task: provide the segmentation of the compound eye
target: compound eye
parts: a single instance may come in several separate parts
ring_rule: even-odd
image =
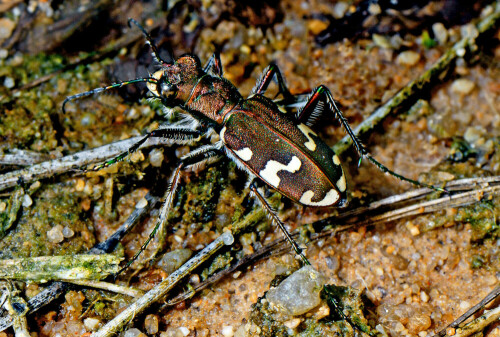
[[[160,83],[160,91],[159,89],[160,94],[168,93],[168,92],[172,91],[172,85],[169,84],[165,82],[161,82],[163,83]]]
[[[166,81],[160,81],[157,86],[157,88],[159,96],[161,96],[165,98],[171,98],[171,96],[176,94],[177,88],[176,86]]]

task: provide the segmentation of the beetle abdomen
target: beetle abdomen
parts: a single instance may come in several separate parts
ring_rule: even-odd
[[[344,203],[346,186],[345,179],[338,157],[316,134],[303,124],[296,125],[292,119],[281,113],[273,102],[262,96],[257,96],[245,101],[229,115],[221,132],[221,138],[229,151],[248,169],[255,175],[280,192],[296,202],[309,206],[331,206]]]

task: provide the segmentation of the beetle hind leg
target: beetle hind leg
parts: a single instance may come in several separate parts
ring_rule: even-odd
[[[374,158],[362,143],[352,129],[335,102],[329,89],[325,86],[321,85],[314,90],[303,108],[298,113],[296,118],[300,121],[309,120],[324,112],[325,106],[334,113],[346,132],[352,140],[355,148],[360,157],[360,163],[363,157],[365,157],[383,172],[391,175],[401,180],[406,181],[416,186],[429,188],[436,191],[443,192],[447,192],[445,189],[422,183],[399,174],[391,170]]]
[[[312,265],[302,252],[302,250],[297,243],[291,236],[287,229],[286,229],[284,224],[279,217],[276,212],[272,207],[266,200],[264,196],[258,190],[258,186],[259,180],[255,179],[250,183],[249,187],[251,191],[271,218],[272,221],[277,224],[277,225],[283,233],[286,239],[290,244],[294,250],[296,254],[300,257],[305,265]]]

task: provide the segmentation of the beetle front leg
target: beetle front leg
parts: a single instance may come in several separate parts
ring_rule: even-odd
[[[267,211],[270,216],[272,221],[276,223],[285,236],[286,240],[290,243],[295,252],[302,260],[305,265],[312,265],[302,252],[302,250],[297,243],[291,236],[287,230],[284,224],[279,217],[276,212],[266,200],[264,196],[258,191],[258,185],[260,181],[256,179],[253,179],[249,186],[250,190],[259,201],[263,208]]]
[[[126,157],[131,154],[135,152],[143,144],[150,138],[163,138],[170,139],[177,144],[181,144],[193,141],[200,137],[201,133],[199,131],[187,128],[164,128],[160,129],[157,129],[149,133],[131,147],[126,151],[111,159],[97,166],[91,170],[96,171],[121,161]]]
[[[261,76],[252,90],[251,95],[259,94],[262,95],[264,94],[272,80],[275,79],[277,83],[279,88],[278,95],[281,93],[286,101],[293,100],[293,95],[289,91],[286,85],[279,69],[277,65],[272,62],[263,72]]]

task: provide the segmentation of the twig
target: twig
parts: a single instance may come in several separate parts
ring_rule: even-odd
[[[11,279],[27,281],[45,281],[67,279],[101,279],[115,273],[119,270],[119,265],[122,258],[112,254],[93,255],[85,254],[80,254],[76,255],[52,256],[46,256],[27,258],[10,259],[0,260],[0,278],[5,279]]]
[[[142,297],[128,307],[94,334],[91,335],[94,337],[107,337],[115,334],[137,315],[141,314],[145,309],[165,296],[171,289],[194,269],[214,254],[225,245],[232,245],[234,238],[231,232],[225,232],[207,246],[194,257],[189,260],[183,265]]]
[[[71,283],[77,285],[104,290],[133,297],[138,298],[144,295],[144,291],[135,288],[123,286],[107,282],[102,281],[88,280],[82,280],[75,279],[71,280],[62,280],[65,282]]]
[[[83,167],[108,160],[128,150],[134,144],[144,137],[138,136],[89,150],[83,151],[53,160],[34,165],[28,168],[10,172],[0,175],[0,191],[17,185],[21,181],[26,183],[42,179],[69,172],[75,170],[79,170]],[[157,138],[149,138],[145,143],[140,146],[140,149],[161,145],[172,145],[172,140]]]
[[[500,286],[497,286],[483,299],[469,310],[436,334],[432,337],[441,337],[446,336],[449,329],[455,329],[459,327],[464,321],[486,306],[490,302],[500,296]],[[467,336],[482,329],[488,325],[482,323],[486,322],[491,323],[492,321],[484,317],[487,313],[485,312],[482,316],[471,322],[462,328],[462,332],[455,331],[458,333],[453,336]],[[498,319],[500,312],[500,306],[495,309],[488,312],[489,317],[494,316]],[[473,329],[471,325],[474,321],[478,325],[472,324],[478,329]],[[469,334],[462,334],[467,332]]]
[[[460,328],[457,328],[453,337],[465,337],[481,331],[489,325],[494,322],[499,320],[500,316],[500,305],[492,310],[486,311],[481,316]]]
[[[475,43],[476,39],[467,36],[463,38],[452,47],[428,70],[419,77],[409,83],[385,103],[377,109],[367,118],[354,129],[354,133],[359,136],[365,134],[398,108],[404,104],[421,96],[423,91],[436,83],[440,82],[439,77],[446,71],[447,71],[458,56],[467,50],[472,53],[480,48],[471,48]],[[482,19],[476,26],[480,36],[487,32],[495,27],[500,19],[500,2],[492,4],[494,9],[493,13]],[[352,145],[352,139],[347,135],[333,147],[334,151],[338,154],[343,152]]]
[[[9,154],[4,154],[0,155],[0,165],[8,165],[27,166],[36,164],[50,159],[50,155],[40,153],[33,151],[24,150],[20,149],[11,149]]]

